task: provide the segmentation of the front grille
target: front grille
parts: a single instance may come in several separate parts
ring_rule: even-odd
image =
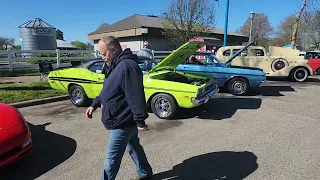
[[[209,81],[208,82],[204,87],[200,88],[199,88],[197,97],[201,97],[207,94],[215,88],[216,84],[216,80],[214,79],[213,79]]]

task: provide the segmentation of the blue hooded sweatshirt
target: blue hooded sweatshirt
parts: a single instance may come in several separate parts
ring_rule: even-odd
[[[137,55],[133,54],[129,48],[122,51],[118,58],[111,63],[107,71],[102,90],[93,102],[91,106],[95,108],[101,106],[102,112],[102,118],[101,120],[104,125],[106,129],[116,129],[125,128],[133,126],[140,126],[140,127],[145,125],[145,120],[148,116],[144,91],[143,82],[143,76],[142,71],[138,64],[138,60]]]

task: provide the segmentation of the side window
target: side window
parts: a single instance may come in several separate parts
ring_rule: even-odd
[[[96,73],[97,70],[101,70],[102,72],[102,69],[104,62],[97,62],[93,64],[89,67],[89,69],[90,71]]]
[[[264,56],[264,53],[262,49],[251,49],[250,55],[253,56]]]
[[[223,56],[230,56],[231,52],[230,50],[230,49],[223,52]]]
[[[247,56],[248,52],[247,54],[247,50],[242,51],[239,55],[236,56]],[[234,54],[241,50],[242,49],[233,49],[233,54]]]
[[[205,56],[204,64],[205,63],[207,65],[216,65],[211,62],[213,61],[211,61],[209,56]],[[216,62],[213,58],[214,63],[216,63]]]

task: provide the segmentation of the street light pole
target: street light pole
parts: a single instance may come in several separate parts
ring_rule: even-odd
[[[250,30],[249,43],[252,42],[252,26],[255,13],[252,11],[250,14]]]
[[[226,46],[227,44],[227,39],[228,25],[228,20],[229,6],[229,0],[226,0],[226,6],[225,21],[224,36],[224,42],[223,46]]]

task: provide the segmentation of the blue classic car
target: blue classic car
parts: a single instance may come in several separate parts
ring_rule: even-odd
[[[184,63],[177,66],[176,70],[179,71],[191,73],[204,74],[214,76],[217,80],[218,87],[222,89],[227,89],[231,94],[236,95],[245,95],[251,88],[258,87],[265,82],[266,78],[266,74],[261,69],[257,68],[249,67],[231,66],[230,64],[233,59],[243,51],[239,50],[238,52],[225,63],[222,63],[213,53],[209,52],[198,52],[188,58]]]
[[[156,61],[153,60],[147,57],[138,56],[138,60],[139,60],[138,64],[142,70],[143,74],[147,73],[150,70],[157,64]]]

